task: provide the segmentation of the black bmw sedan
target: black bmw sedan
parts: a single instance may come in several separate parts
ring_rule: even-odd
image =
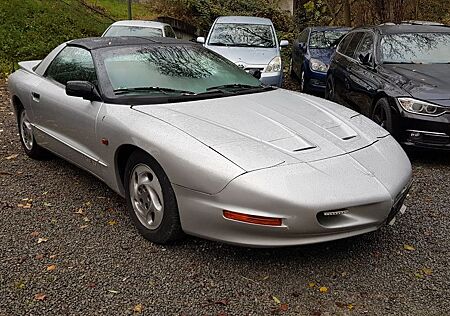
[[[412,146],[433,148],[450,149],[450,27],[418,25],[382,25],[378,26],[355,29],[342,39],[332,60],[327,76],[326,98],[350,107],[369,117],[386,129],[403,144]]]

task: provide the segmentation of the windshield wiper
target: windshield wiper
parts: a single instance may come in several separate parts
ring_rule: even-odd
[[[195,95],[196,93],[191,91],[181,90],[163,87],[136,87],[132,88],[120,88],[113,90],[116,95],[126,94],[136,92],[154,91],[163,93],[164,94],[173,93],[177,93],[185,95]]]
[[[266,87],[262,85],[258,86],[249,85],[245,84],[224,84],[226,85],[213,86],[206,89],[206,91],[217,90],[240,89],[238,90],[247,89],[261,89],[266,88]]]

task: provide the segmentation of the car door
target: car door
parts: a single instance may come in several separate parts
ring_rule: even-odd
[[[333,82],[334,93],[334,97],[336,101],[342,104],[346,103],[345,99],[345,95],[346,91],[345,84],[346,69],[348,68],[349,64],[349,59],[345,56],[346,50],[352,40],[354,33],[349,33],[342,39],[338,46],[335,54],[331,63],[329,72],[331,76],[330,80]]]
[[[354,68],[356,60],[354,58],[355,51],[357,48],[365,32],[354,32],[349,34],[352,38],[345,38],[345,42],[342,42],[343,46],[338,52],[339,57],[337,58],[338,68],[338,72],[335,78],[335,88],[336,94],[340,96],[342,103],[343,103],[359,111],[359,108],[357,104],[353,103],[353,97],[351,94],[353,90],[351,85],[354,80],[352,71]]]
[[[363,37],[353,55],[355,62],[353,62],[350,68],[349,84],[350,90],[348,95],[351,99],[351,103],[358,106],[362,114],[370,117],[372,109],[372,103],[377,91],[377,86],[376,73],[374,69],[374,46],[375,36],[373,32],[368,31],[364,33]],[[363,63],[363,58],[367,58],[368,64]]]
[[[99,176],[101,175],[104,165],[98,158],[96,151],[100,144],[96,136],[96,121],[102,102],[92,102],[79,97],[68,96],[65,91],[66,82],[75,80],[88,81],[97,85],[97,79],[93,60],[90,52],[84,48],[72,46],[66,46],[53,60],[49,65],[39,83],[32,92],[32,105],[35,118],[33,123],[38,133],[38,142],[53,152]]]
[[[309,36],[309,32],[310,30],[311,29],[307,28],[306,29],[302,31],[297,40],[294,41],[294,43],[292,53],[292,67],[295,74],[300,75],[301,71],[301,67],[304,61],[305,55],[307,51],[307,44]]]

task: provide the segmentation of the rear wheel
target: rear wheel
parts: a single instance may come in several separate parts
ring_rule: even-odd
[[[395,134],[394,114],[389,104],[387,99],[383,98],[381,98],[376,102],[372,115],[372,120],[379,125],[385,129],[393,135]]]
[[[26,154],[30,157],[37,160],[47,159],[50,155],[48,151],[47,151],[36,143],[33,132],[33,129],[26,110],[21,106],[18,111],[18,126],[21,144]]]
[[[168,178],[160,165],[151,157],[143,152],[137,151],[132,154],[127,163],[125,171],[125,189],[129,213],[130,217],[138,231],[147,239],[155,243],[164,244],[179,239],[183,236],[175,194]]]

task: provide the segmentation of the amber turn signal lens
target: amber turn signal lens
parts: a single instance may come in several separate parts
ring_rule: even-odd
[[[257,224],[271,226],[281,226],[282,224],[282,219],[280,218],[276,218],[259,216],[251,215],[240,213],[224,210],[223,212],[223,216],[228,219],[234,220],[247,223]]]

